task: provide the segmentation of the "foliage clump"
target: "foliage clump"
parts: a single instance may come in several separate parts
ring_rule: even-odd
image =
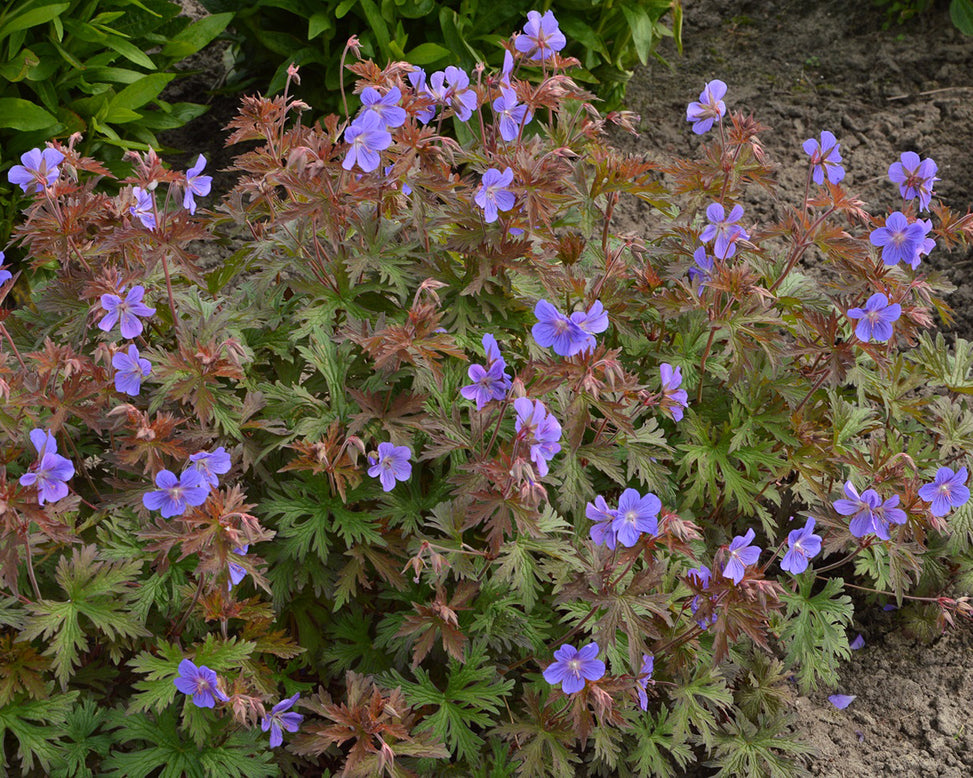
[[[636,116],[596,111],[541,19],[508,43],[500,73],[422,72],[405,62],[351,64],[364,105],[360,114],[303,123],[297,67],[278,98],[245,97],[228,142],[251,144],[236,160],[237,185],[213,198],[203,158],[186,174],[167,169],[154,151],[133,155],[136,170],[115,195],[103,191],[112,173],[68,142],[16,172],[32,198],[16,237],[29,257],[34,301],[0,320],[0,421],[6,440],[1,467],[0,723],[11,763],[64,775],[526,775],[670,775],[701,757],[727,775],[800,775],[806,749],[790,730],[788,707],[795,691],[834,686],[857,601],[911,601],[949,622],[970,605],[942,594],[968,567],[973,532],[966,470],[973,437],[971,344],[931,335],[935,313],[948,322],[944,280],[921,262],[931,250],[972,237],[973,216],[955,214],[933,197],[936,169],[905,156],[899,216],[872,216],[847,188],[834,135],[809,140],[806,194],[769,226],[747,221],[747,191],[775,182],[756,118],[726,109],[727,85],[708,84],[686,112],[702,140],[699,158],[656,164],[608,145],[608,125],[634,130]],[[646,214],[647,235],[620,234],[616,216],[623,198]],[[216,243],[232,250],[215,262],[201,254]],[[0,295],[20,280],[6,273]]]

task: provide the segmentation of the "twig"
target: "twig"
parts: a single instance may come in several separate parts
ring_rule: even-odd
[[[917,92],[913,94],[908,94],[892,96],[887,98],[888,101],[892,101],[908,99],[916,97],[925,96],[953,91],[969,90],[973,90],[973,86],[955,86]]]

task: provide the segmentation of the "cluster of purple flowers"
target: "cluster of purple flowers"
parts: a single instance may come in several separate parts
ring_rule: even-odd
[[[52,432],[37,428],[29,434],[31,442],[37,451],[38,461],[30,467],[30,471],[20,477],[19,482],[22,486],[37,486],[38,502],[42,507],[46,502],[55,502],[68,495],[68,486],[66,482],[73,477],[75,471],[71,461],[57,453],[57,444]]]
[[[540,299],[535,306],[534,313],[538,321],[532,328],[532,335],[539,345],[552,348],[556,354],[567,357],[593,350],[597,343],[594,335],[606,331],[609,323],[607,313],[599,300],[595,301],[586,312],[576,311],[569,317],[563,314],[553,305],[544,299]]]
[[[713,254],[720,259],[728,259],[736,254],[736,243],[740,240],[749,240],[749,233],[738,223],[743,216],[743,208],[739,204],[735,205],[727,216],[722,204],[714,202],[706,210],[707,217],[710,223],[704,228],[700,235],[700,241],[706,244],[715,239]]]
[[[901,314],[901,304],[889,304],[888,298],[883,293],[876,293],[870,297],[863,308],[857,307],[850,309],[847,314],[850,318],[859,320],[855,330],[855,335],[862,341],[868,341],[873,339],[879,342],[884,342],[891,338],[893,331],[892,322],[897,321]]]
[[[143,301],[145,290],[141,285],[135,285],[127,294],[124,300],[119,294],[102,294],[101,299],[101,306],[106,313],[98,323],[98,328],[109,333],[119,321],[122,337],[135,338],[143,332],[143,325],[138,316],[152,316],[157,309],[146,306]],[[133,396],[139,396],[142,380],[151,373],[151,363],[146,359],[142,358],[136,345],[130,343],[127,352],[118,351],[112,358],[112,365],[116,369],[115,386],[117,391]],[[125,293],[122,287],[119,293]]]
[[[183,659],[178,666],[178,676],[172,681],[177,690],[191,697],[194,705],[200,708],[214,708],[216,701],[226,702],[230,699],[219,687],[219,679],[215,671],[204,665],[197,666],[192,660]],[[303,715],[289,711],[301,695],[296,694],[277,703],[261,720],[261,729],[265,732],[270,731],[270,745],[273,749],[283,743],[283,730],[293,733],[297,731],[303,719]]]
[[[889,530],[891,524],[904,524],[907,518],[904,511],[897,507],[899,503],[899,496],[895,495],[884,501],[874,489],[868,489],[859,494],[850,480],[844,486],[845,498],[834,501],[833,506],[840,515],[852,517],[849,526],[849,531],[854,537],[861,538],[873,533],[882,540],[890,539]]]
[[[632,547],[637,543],[644,532],[654,537],[658,531],[658,515],[662,507],[660,499],[654,493],[647,493],[644,497],[636,489],[628,488],[620,495],[617,509],[610,509],[602,495],[597,496],[594,502],[586,504],[586,517],[594,522],[589,532],[591,539],[597,544],[613,550],[619,542],[626,547]]]
[[[189,506],[195,507],[204,504],[211,490],[218,485],[217,474],[226,474],[232,465],[229,455],[222,446],[211,453],[202,451],[190,457],[191,463],[177,479],[175,474],[167,469],[159,470],[154,481],[158,489],[143,495],[143,505],[150,510],[159,510],[164,518],[182,515]]]
[[[513,402],[516,413],[515,428],[518,438],[528,442],[530,458],[535,465],[541,478],[548,474],[548,463],[560,450],[561,426],[553,414],[549,414],[543,403],[539,400],[532,401],[526,397],[520,397]]]
[[[597,642],[592,642],[580,649],[576,649],[570,645],[564,645],[554,652],[554,660],[543,672],[544,679],[551,685],[561,684],[562,691],[566,694],[572,694],[582,690],[587,681],[597,681],[604,676],[606,669],[604,662],[596,658],[600,650]]]
[[[394,488],[396,481],[406,481],[411,477],[412,467],[410,460],[412,453],[410,448],[406,446],[396,446],[389,442],[383,442],[378,445],[377,457],[368,457],[369,466],[368,476],[379,478],[384,491],[388,492]]]
[[[504,400],[511,386],[512,379],[506,372],[506,363],[500,353],[498,344],[494,336],[490,334],[484,334],[482,343],[487,359],[487,367],[477,364],[472,364],[468,370],[468,377],[473,383],[460,389],[462,396],[476,402],[477,411],[481,409],[492,400]]]

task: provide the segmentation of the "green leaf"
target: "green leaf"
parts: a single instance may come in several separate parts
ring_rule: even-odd
[[[88,649],[87,633],[93,628],[112,641],[120,637],[149,636],[148,632],[129,611],[133,596],[133,578],[143,564],[141,560],[109,564],[98,559],[96,546],[90,545],[73,549],[70,560],[63,555],[57,564],[56,579],[67,595],[67,601],[43,599],[29,606],[30,612],[20,638],[29,640],[40,637],[50,641],[44,654],[51,655],[56,678],[65,687],[75,666],[81,662],[80,653]]]
[[[112,50],[115,51],[133,63],[141,66],[149,70],[156,70],[155,63],[140,49],[130,42],[116,36],[112,35],[110,36],[104,36],[103,44]]]
[[[205,17],[191,24],[171,38],[162,49],[163,56],[172,58],[177,61],[185,58],[201,50],[223,32],[234,17],[234,13],[221,13]]]
[[[70,7],[71,2],[64,2],[47,5],[20,13],[14,12],[0,27],[0,39],[4,38],[17,31],[23,30],[46,23],[58,16]]]
[[[360,0],[359,3],[364,13],[369,28],[376,37],[381,55],[387,59],[390,55],[390,48],[391,36],[385,21],[378,7],[373,0]]]
[[[161,72],[144,76],[137,81],[123,88],[109,103],[109,115],[120,109],[127,109],[133,112],[158,96],[165,87],[176,75]],[[140,115],[135,113],[136,118]]]
[[[622,5],[622,10],[628,23],[637,55],[642,65],[646,65],[655,40],[652,22],[644,8],[640,6],[633,7],[628,5]]]
[[[426,42],[415,47],[405,54],[405,60],[414,65],[423,66],[432,64],[450,57],[451,53],[448,49],[441,45],[431,42]]]
[[[952,0],[950,7],[950,18],[955,27],[961,31],[964,35],[973,36],[973,0]]]
[[[785,664],[796,669],[796,675],[803,694],[821,684],[834,687],[838,681],[838,663],[851,657],[846,633],[854,611],[850,597],[842,593],[844,582],[842,578],[830,578],[820,592],[812,596],[811,592],[815,585],[815,575],[807,573],[797,577],[798,591],[792,593],[785,588],[781,590],[781,599],[787,608],[780,631],[780,640],[786,651]]]
[[[32,131],[45,129],[57,123],[57,119],[46,110],[29,101],[17,98],[0,98],[0,127],[5,127],[20,131]]]
[[[504,701],[514,684],[513,679],[500,680],[492,663],[487,661],[485,646],[475,645],[469,649],[465,662],[460,663],[451,657],[448,662],[446,686],[442,690],[432,681],[430,675],[420,667],[414,671],[419,682],[413,684],[394,670],[389,673],[389,680],[382,683],[389,687],[401,686],[407,700],[414,706],[435,705],[436,710],[425,718],[416,731],[430,730],[461,757],[474,761],[484,740],[472,730],[472,726],[485,727],[491,725],[504,707]]]
[[[53,764],[57,764],[62,758],[60,739],[67,716],[78,695],[78,690],[53,695],[41,700],[29,700],[14,702],[0,708],[0,741],[8,730],[19,744],[17,753],[22,768],[21,775],[27,775],[33,767],[35,759],[48,774]]]
[[[335,26],[331,14],[318,12],[311,15],[308,21],[308,28],[307,39],[311,41],[326,31],[333,30]]]

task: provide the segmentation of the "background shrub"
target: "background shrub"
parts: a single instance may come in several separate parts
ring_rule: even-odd
[[[361,43],[362,54],[381,64],[401,59],[431,71],[455,64],[469,70],[481,61],[498,70],[504,55],[499,45],[537,4],[523,0],[464,0],[460,3],[424,0],[200,0],[213,13],[232,12],[237,76],[246,85],[269,85],[269,94],[277,93],[285,83],[287,66],[294,62],[303,69],[302,98],[319,111],[337,111],[341,56],[348,39],[355,34]],[[574,72],[575,79],[588,84],[610,110],[619,106],[635,63],[646,64],[663,38],[672,37],[681,52],[682,0],[623,0],[605,3],[588,0],[558,1],[555,13],[570,42],[563,55],[578,57],[584,68]]]

